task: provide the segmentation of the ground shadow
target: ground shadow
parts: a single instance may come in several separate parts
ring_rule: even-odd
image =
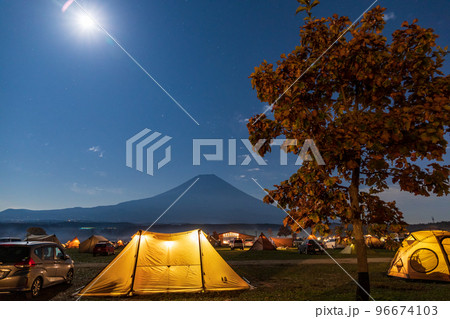
[[[26,297],[25,293],[12,293],[0,294],[0,301],[22,301],[26,300],[31,301],[46,301],[51,300],[57,295],[67,290],[72,286],[70,285],[64,284],[61,284],[57,285],[42,289],[41,293],[40,294],[37,298],[29,299]]]

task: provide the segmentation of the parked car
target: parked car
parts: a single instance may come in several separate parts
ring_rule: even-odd
[[[97,255],[114,255],[115,253],[113,244],[109,242],[102,242],[96,244],[93,250],[93,255],[94,257]]]
[[[253,246],[254,242],[254,240],[250,238],[248,238],[244,240],[244,245],[245,247],[249,247]]]
[[[23,241],[19,238],[15,237],[1,237],[0,239],[0,243],[9,242],[18,242]]]
[[[244,243],[242,239],[238,238],[232,238],[229,243],[231,250],[237,249],[241,249],[244,250]]]
[[[293,246],[295,247],[299,247],[304,241],[303,239],[298,238],[293,241]]]
[[[43,288],[62,283],[71,284],[73,279],[74,271],[74,264],[70,257],[64,253],[63,249],[59,244],[48,242],[11,242],[7,243],[0,243],[0,292],[24,292],[28,298],[34,298],[38,296]]]
[[[338,239],[332,238],[324,242],[324,247],[328,249],[332,249],[345,248],[345,245],[341,244]]]
[[[298,245],[298,249],[300,253],[309,254],[313,254],[322,253],[323,255],[325,249],[323,243],[320,242],[316,240],[314,240],[308,239],[310,240],[305,240],[299,247]]]

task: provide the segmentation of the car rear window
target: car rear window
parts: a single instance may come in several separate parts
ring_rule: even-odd
[[[243,242],[242,239],[237,239],[233,242],[238,243],[242,243]]]
[[[1,245],[0,248],[0,262],[5,263],[14,263],[22,261],[25,261],[29,256],[30,251],[29,247],[21,246],[11,246]]]
[[[106,247],[106,243],[102,243],[100,244],[96,244],[95,247]]]

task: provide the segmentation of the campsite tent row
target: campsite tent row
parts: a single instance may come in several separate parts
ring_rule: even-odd
[[[231,269],[209,242],[206,236],[200,229],[186,232],[171,234],[164,234],[141,231],[135,234],[127,247],[87,285],[79,292],[79,296],[114,296],[174,292],[222,291],[248,289],[249,285]],[[437,231],[412,233],[405,241],[404,245],[397,253],[392,263],[389,275],[412,279],[417,278],[450,281],[449,267],[450,239],[450,232]],[[262,233],[256,242],[254,249],[268,247],[270,240]]]
[[[108,242],[108,239],[100,235],[93,235],[89,237],[89,238],[82,242],[79,241],[78,237],[73,238],[75,239],[70,240],[65,244],[64,245],[65,248],[78,248],[80,253],[92,253],[94,248],[96,244],[103,242]],[[117,244],[117,247],[123,247],[124,245],[123,241],[119,240],[116,244]]]
[[[229,241],[233,238],[239,238],[244,240],[250,240],[250,239],[254,241],[253,244],[260,239],[261,236],[257,237],[251,235],[243,234],[243,233],[228,231],[230,232],[226,232],[218,234],[218,237],[221,245],[228,245]],[[263,234],[261,233],[263,236],[271,242],[271,245],[266,245],[266,247],[273,247],[271,246],[280,247],[292,247],[293,245],[293,238],[291,237],[284,238],[272,237],[267,237]]]

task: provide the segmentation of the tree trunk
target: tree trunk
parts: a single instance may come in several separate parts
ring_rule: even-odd
[[[353,219],[352,221],[354,241],[357,257],[358,285],[356,292],[356,300],[366,301],[369,300],[370,288],[367,255],[366,247],[364,239],[363,227],[361,218],[361,214],[359,202],[359,183],[360,169],[359,165],[360,163],[358,160],[358,166],[353,171],[352,178],[352,182],[349,188],[350,199],[353,215]]]
[[[369,275],[368,268],[367,253],[364,238],[362,225],[362,221],[359,219],[353,221],[353,233],[355,240],[355,245],[357,257],[357,261],[358,281],[359,285],[356,292],[356,300],[361,300],[365,301],[369,300],[370,288]]]

